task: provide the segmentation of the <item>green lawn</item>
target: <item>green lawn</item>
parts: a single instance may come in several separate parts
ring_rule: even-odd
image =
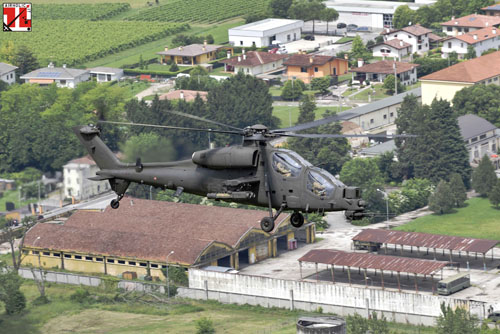
[[[334,43],[335,44],[344,44],[350,42],[354,40],[354,37],[346,36],[345,36],[341,38]]]
[[[281,93],[282,87],[275,86],[271,86],[269,90],[272,96],[281,96]],[[315,94],[319,93],[319,90],[305,90],[304,89],[303,94]]]
[[[491,205],[488,199],[480,198],[475,197],[467,201],[467,206],[459,209],[454,213],[443,215],[427,215],[395,229],[404,231],[451,235],[467,237],[500,240],[500,210],[494,209]]]
[[[146,89],[150,86],[150,83],[146,81],[140,81],[136,82],[128,80],[127,81],[119,82],[118,84],[119,86],[127,89],[127,96],[128,98],[132,98],[137,94],[142,91]]]
[[[119,52],[113,54],[84,64],[87,67],[107,66],[108,67],[119,67],[126,64],[131,64],[138,63],[141,55],[145,60],[158,57],[155,52],[163,51],[165,47],[171,45],[171,41],[176,36],[168,36],[168,37],[133,48]],[[240,25],[245,22],[241,19],[235,19],[233,20],[212,25],[191,25],[191,29],[182,33],[187,34],[205,35],[212,34],[214,38],[215,43],[223,43],[228,41],[227,29]],[[152,65],[150,65],[150,70]]]
[[[6,202],[12,202],[15,204],[15,208],[18,209],[19,207],[19,191],[17,190],[12,190],[10,191],[5,191],[2,198],[0,198],[0,211],[5,211],[6,209]],[[37,201],[37,199],[27,199],[29,200],[24,200],[21,202],[21,206],[24,206],[30,203],[33,203]]]
[[[299,111],[299,106],[273,106],[273,115],[279,118],[281,122],[281,127],[289,127],[290,123],[289,119],[291,111],[291,119],[292,125],[296,123],[298,119]],[[315,111],[315,119],[319,119],[323,118],[323,114],[326,110],[330,110],[337,111],[339,107],[333,106],[329,107],[318,107]],[[346,107],[342,107],[342,110],[346,110],[351,108]]]

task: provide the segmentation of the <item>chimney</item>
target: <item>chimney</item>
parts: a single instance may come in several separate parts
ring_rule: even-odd
[[[358,66],[358,67],[362,67],[364,64],[364,62],[362,58],[358,58],[357,62]]]
[[[390,29],[388,28],[386,28],[386,33],[389,33],[390,31]]]
[[[168,47],[166,45],[165,50],[165,52],[168,51]]]
[[[242,49],[242,54],[245,54],[246,50],[244,49]]]
[[[492,29],[492,34],[496,34],[497,32],[495,28]]]
[[[231,57],[231,53],[229,50],[227,53],[227,59],[230,59]]]
[[[205,44],[202,48],[203,51],[206,51],[206,47]]]
[[[457,25],[458,25],[458,21],[455,21],[454,24]]]
[[[48,68],[54,68],[54,65],[51,61],[48,65]]]
[[[453,16],[452,15],[451,20],[455,20],[455,16]]]
[[[178,48],[179,51],[182,51],[183,49],[182,45],[181,47],[180,45]]]
[[[400,44],[400,46],[403,47],[403,41],[401,39]]]
[[[246,54],[243,54],[243,60],[246,60],[246,56],[247,58]]]
[[[64,64],[62,66],[63,68],[67,68],[65,67],[68,65]]]
[[[474,40],[477,40],[478,38],[477,34],[474,34],[473,37]]]
[[[207,40],[205,39],[203,43],[205,47],[206,45],[207,47]]]
[[[314,60],[313,61],[313,56],[310,56],[309,58],[309,62],[312,64]]]
[[[486,22],[485,25],[487,28],[489,26],[489,22]]]
[[[180,96],[179,94],[180,98],[180,99],[184,99],[184,92],[182,91],[180,91]]]
[[[241,62],[241,56],[238,56],[238,62]]]

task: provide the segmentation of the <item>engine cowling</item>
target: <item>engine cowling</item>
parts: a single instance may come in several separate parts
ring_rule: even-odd
[[[218,148],[194,152],[191,160],[196,164],[202,166],[215,169],[236,168],[246,168],[257,167],[258,161],[258,150],[254,147],[232,146],[228,147]]]

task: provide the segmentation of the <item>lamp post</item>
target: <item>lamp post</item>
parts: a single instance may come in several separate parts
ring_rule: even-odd
[[[377,189],[377,191],[383,194],[386,201],[386,229],[388,229],[389,213],[388,198],[388,194],[385,192],[379,189]]]
[[[166,271],[167,287],[167,298],[171,297],[170,296],[169,289],[169,270],[168,259],[170,255],[174,254],[174,252],[173,250],[167,255],[166,260]]]

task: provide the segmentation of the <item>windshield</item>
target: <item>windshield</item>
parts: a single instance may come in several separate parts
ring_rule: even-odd
[[[307,189],[314,194],[321,197],[330,196],[332,195],[334,189],[334,185],[327,178],[316,172],[311,170],[308,174],[307,185]]]
[[[325,175],[332,181],[335,186],[341,187],[345,187],[345,186],[341,181],[337,179],[331,174],[328,171],[321,169],[321,172]]]
[[[282,175],[286,177],[295,177],[299,175],[303,167],[298,162],[288,155],[284,153],[277,153],[277,152],[273,154],[273,162],[272,164],[275,171]]]
[[[310,166],[312,166],[312,164],[306,160],[301,156],[295,152],[293,151],[288,151],[287,149],[287,153],[288,153],[296,159],[303,165],[307,167]]]
[[[438,283],[438,289],[445,289],[447,288],[447,284],[445,283]]]

